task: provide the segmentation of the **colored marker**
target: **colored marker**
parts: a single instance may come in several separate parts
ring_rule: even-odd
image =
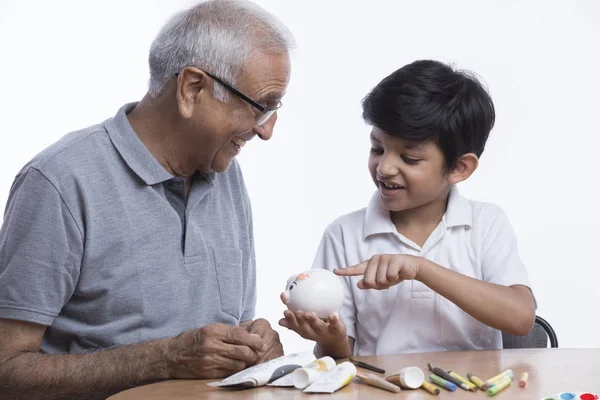
[[[511,369],[507,369],[501,373],[487,380],[486,382],[489,386],[493,385],[496,381],[498,381],[504,377],[507,376],[511,379],[514,377],[514,373]]]
[[[486,391],[489,387],[482,379],[472,374],[468,373],[467,376],[470,381],[476,385],[479,389]]]
[[[491,397],[495,395],[511,385],[512,381],[508,376],[505,376],[505,377],[498,381],[492,386],[487,390],[487,395]]]
[[[451,371],[448,371],[449,374],[453,377],[457,379],[463,383],[468,386],[469,390],[473,391],[477,391],[477,386],[472,383],[455,372]]]
[[[529,374],[527,372],[523,372],[520,378],[519,385],[521,388],[525,388],[527,386]]]
[[[429,379],[434,383],[444,388],[449,391],[455,391],[457,390],[457,386],[453,383],[446,380],[434,374],[429,374]]]
[[[428,392],[433,395],[439,395],[440,393],[440,389],[439,389],[434,385],[428,382],[424,381],[421,386],[421,388],[422,388]]]
[[[440,368],[434,366],[430,363],[429,362],[428,367],[433,373],[447,381],[452,383],[461,388],[468,391],[469,387],[465,384],[459,380],[453,377],[445,371]]]

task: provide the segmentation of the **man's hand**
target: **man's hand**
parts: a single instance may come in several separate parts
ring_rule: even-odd
[[[261,318],[252,321],[245,325],[247,332],[248,332],[261,338],[267,346],[267,350],[258,353],[258,358],[254,364],[257,364],[271,360],[280,357],[284,355],[283,348],[279,338],[279,334],[273,329],[267,320]]]
[[[259,355],[267,352],[269,348],[266,342],[261,337],[252,334],[242,327],[237,327],[216,323],[197,329],[187,331],[170,340],[167,352],[172,377],[186,379],[211,379],[222,378],[242,370],[256,363],[259,359]]]
[[[374,289],[381,290],[386,289],[405,280],[418,280],[421,257],[401,254],[395,254],[393,255],[375,255],[372,258],[352,267],[337,269],[333,271],[336,275],[343,276],[359,276],[364,275],[363,279],[358,282],[358,288],[363,289]]]

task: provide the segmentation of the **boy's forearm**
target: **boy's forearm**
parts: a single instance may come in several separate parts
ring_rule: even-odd
[[[533,325],[535,318],[535,310],[532,295],[527,287],[508,287],[481,281],[461,274],[443,267],[423,258],[417,279],[439,294],[451,301],[470,315],[488,326],[510,333],[520,335],[526,335]]]
[[[139,385],[169,378],[169,369],[166,355],[168,339],[151,342],[91,353],[84,354],[50,355],[39,353],[23,352],[9,356],[5,354],[0,361],[0,400],[17,399],[25,400],[32,399],[103,399],[120,391]]]
[[[338,341],[327,344],[325,343],[317,343],[319,348],[319,352],[321,356],[329,356],[335,359],[347,358],[352,356],[352,350],[350,344],[350,340],[347,336]]]

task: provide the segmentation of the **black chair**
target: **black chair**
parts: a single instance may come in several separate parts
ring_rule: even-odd
[[[554,330],[548,322],[541,317],[537,316],[536,317],[534,326],[527,336],[518,336],[502,332],[503,342],[503,348],[506,349],[531,348],[547,348],[549,342],[551,348],[558,348],[558,342],[556,334]]]

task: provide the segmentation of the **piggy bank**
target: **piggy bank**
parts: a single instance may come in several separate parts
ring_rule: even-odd
[[[344,301],[344,291],[343,284],[340,278],[328,270],[320,269],[311,269],[300,274],[291,276],[288,280],[285,292],[281,296],[282,300],[290,311],[314,312],[319,318],[325,319],[332,314],[338,313]]]

